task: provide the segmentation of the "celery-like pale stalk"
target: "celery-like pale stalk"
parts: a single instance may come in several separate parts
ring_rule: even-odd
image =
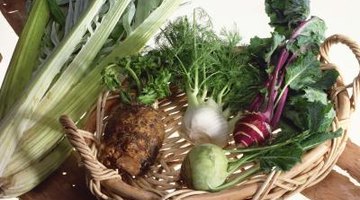
[[[162,4],[147,18],[145,20],[141,25],[137,27],[135,31],[131,33],[130,37],[123,42],[116,46],[114,48],[110,54],[102,60],[103,61],[99,64],[102,68],[116,61],[117,58],[120,57],[137,53],[145,44],[144,42],[150,40],[153,35],[157,32],[159,28],[181,3],[181,0],[164,0]],[[132,48],[124,48],[124,46],[132,46]]]
[[[42,37],[49,19],[49,10],[47,2],[42,0],[36,0],[33,4],[32,8],[26,23],[22,32],[20,36],[13,55],[0,91],[0,120],[5,115],[14,104],[14,103],[19,97],[22,93],[29,82],[34,70],[38,64],[38,57],[40,50],[40,46]]]
[[[76,83],[80,82],[85,73],[91,69],[93,61],[95,57],[109,36],[122,15],[130,0],[125,0],[123,1],[114,1],[111,5],[108,11],[101,21],[101,22],[88,39],[88,40],[73,60],[68,66],[52,87],[46,94],[40,102],[41,106],[35,112],[31,119],[37,122],[39,128],[35,128],[36,132],[31,133],[25,133],[23,137],[18,144],[22,150],[24,146],[29,144],[32,149],[38,145],[43,146],[48,146],[49,149],[59,138],[60,134],[55,138],[51,138],[51,142],[36,135],[41,135],[43,126],[52,126],[47,122],[41,121],[41,118],[47,115],[49,111],[62,101],[64,97],[67,93]],[[32,158],[27,161],[18,157],[20,155],[15,155],[7,166],[3,176],[8,176],[24,168],[35,158],[39,157],[45,152],[47,148],[36,148],[32,155],[29,151],[27,157]],[[45,129],[57,127],[56,123],[51,127],[45,127]],[[53,122],[57,123],[57,120],[50,116],[48,117],[53,120]],[[36,157],[29,156],[36,154]],[[83,102],[88,101],[86,98]],[[94,102],[90,99],[90,103]],[[32,137],[38,138],[36,140]]]
[[[46,94],[40,103],[42,107],[39,107],[32,118],[36,120],[37,116],[41,116],[42,115],[61,101],[63,101],[62,98],[73,86],[80,82],[83,77],[93,66],[91,66],[97,54],[103,46],[106,41],[114,28],[120,19],[125,9],[131,1],[129,0],[124,0],[120,1],[110,1],[110,7],[106,14],[101,21],[94,31],[89,37],[87,41],[73,60],[67,67],[55,83]]]
[[[120,57],[137,53],[159,29],[159,28],[181,3],[181,0],[165,0],[156,10],[152,12],[148,18],[138,27],[134,31],[126,40],[115,46],[113,51],[110,55],[106,57],[95,67],[91,71],[84,75],[83,79],[69,91],[69,93],[62,98],[62,100],[51,109],[42,110],[40,106],[35,114],[42,116],[35,126],[28,130],[21,143],[20,144],[21,148],[19,148],[12,158],[12,162],[17,162],[16,166],[21,164],[26,165],[28,161],[25,159],[30,158],[33,160],[39,159],[41,155],[36,152],[45,151],[62,136],[61,130],[58,124],[56,124],[58,118],[62,114],[67,114],[75,120],[79,119],[84,112],[90,108],[96,100],[99,94],[103,88],[101,82],[101,72],[104,67],[111,63],[114,63],[118,57]]]
[[[67,157],[71,153],[72,149],[67,139],[63,139],[60,143],[59,142],[53,150],[45,157],[39,161],[34,162],[29,166],[23,170],[22,170],[11,176],[4,179],[0,189],[0,198],[7,198],[16,197],[29,191],[41,182],[50,175],[50,173],[57,169],[62,162],[64,162]]]
[[[106,0],[96,0],[91,3],[86,11],[75,27],[55,50],[53,54],[48,58],[44,64],[39,70],[40,70],[32,80],[29,85],[23,93],[19,100],[15,105],[2,120],[0,126],[0,142],[1,140],[0,149],[0,176],[2,176],[5,168],[10,160],[12,155],[14,152],[18,142],[21,138],[26,129],[34,123],[37,123],[31,117],[34,112],[37,109],[42,98],[46,93],[55,76],[59,73],[64,64],[73,52],[76,46],[81,40],[94,18],[98,13],[105,1]]]

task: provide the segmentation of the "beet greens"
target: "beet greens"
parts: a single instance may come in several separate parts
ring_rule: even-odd
[[[266,39],[254,38],[251,45],[255,45],[254,50],[257,44],[264,44],[271,45],[267,52],[263,54],[263,60],[268,72],[268,78],[264,85],[265,91],[258,94],[248,108],[248,112],[244,114],[242,118],[236,124],[233,134],[235,142],[241,146],[247,147],[256,143],[259,144],[263,143],[270,138],[272,130],[278,128],[279,124],[286,102],[290,90],[301,90],[309,86],[309,84],[314,83],[321,77],[321,72],[319,68],[319,61],[316,60],[316,54],[319,48],[320,43],[324,38],[325,24],[319,17],[312,17],[306,20],[302,20],[305,15],[300,15],[301,19],[291,21],[292,25],[286,27],[295,27],[289,37],[276,32],[272,33],[272,38]],[[294,26],[294,21],[297,21],[297,27]],[[275,26],[276,29],[284,30]],[[275,23],[270,24],[275,25]]]

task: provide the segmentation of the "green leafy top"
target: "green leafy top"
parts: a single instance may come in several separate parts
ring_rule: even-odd
[[[293,31],[292,36],[287,44],[287,49],[288,49],[292,52],[297,55],[301,55],[306,53],[310,51],[315,54],[317,54],[319,50],[320,44],[324,41],[325,37],[325,33],[326,27],[325,22],[321,19],[317,17],[313,16],[313,17],[305,22],[302,23],[298,28]]]
[[[217,71],[218,61],[214,55],[221,49],[221,41],[213,31],[209,31],[209,27],[208,24],[202,25],[196,23],[192,24],[190,23],[188,18],[180,18],[168,26],[167,26],[157,38],[157,44],[159,44],[161,51],[166,53],[169,59],[173,58],[173,63],[170,68],[175,77],[177,86],[196,95],[201,94],[207,90],[211,90],[206,83],[210,83],[208,77],[220,77],[225,75]],[[217,83],[213,85],[223,86],[224,87],[227,83],[222,79],[214,79]]]
[[[142,54],[138,54],[120,59],[116,64],[106,67],[102,74],[103,82],[111,91],[119,91],[124,102],[129,103],[139,103],[147,105],[151,105],[157,100],[170,95],[170,82],[172,76],[167,68],[167,63],[163,63],[163,56],[161,51],[155,50],[151,50],[144,55]]]
[[[117,38],[123,38],[131,34],[133,31],[135,29],[148,17],[150,13],[158,7],[163,1],[164,0],[132,0],[129,4],[123,15],[121,19],[115,28],[111,36],[116,39]]]
[[[298,26],[301,22],[307,19],[310,13],[309,0],[286,0],[288,1],[280,0],[265,0],[265,10],[270,19],[270,25],[275,28],[275,31],[285,36],[289,36],[294,28]]]
[[[269,38],[263,38],[255,37],[251,39],[250,44],[245,51],[248,56],[248,60],[253,66],[266,72],[270,78],[280,59],[287,51],[287,61],[284,66],[279,72],[279,77],[285,77],[276,86],[279,95],[275,102],[275,106],[279,105],[282,94],[288,91],[288,99],[285,104],[284,111],[279,124],[281,131],[277,136],[268,141],[268,146],[251,148],[237,151],[244,153],[244,158],[254,155],[258,155],[250,161],[259,161],[261,170],[270,171],[274,169],[286,171],[291,169],[296,163],[300,162],[302,156],[304,152],[327,140],[340,136],[342,132],[342,129],[331,131],[330,127],[335,115],[335,111],[332,103],[328,98],[327,92],[334,83],[338,74],[335,70],[323,71],[320,70],[320,61],[316,58],[319,51],[319,47],[324,38],[326,27],[324,21],[317,17],[312,17],[308,20],[309,10],[309,0],[292,0],[288,1],[272,0],[265,0],[266,11],[270,18],[270,24],[275,30]],[[264,93],[268,92],[267,88],[269,83],[265,82],[264,87],[260,92]]]
[[[211,22],[203,14],[201,20],[198,19],[195,13],[192,22],[187,18],[181,18],[172,23],[164,29],[157,39],[157,43],[160,47],[161,51],[168,55],[166,59],[171,60],[169,69],[174,77],[174,83],[180,88],[187,92],[188,98],[191,104],[200,104],[210,98],[214,99],[218,104],[225,107],[234,108],[236,103],[237,107],[248,103],[251,97],[255,95],[257,89],[261,83],[260,70],[253,67],[248,63],[248,59],[243,55],[242,50],[238,48],[240,37],[236,32],[224,32],[220,37],[215,33],[211,26]],[[202,23],[197,22],[202,21]]]
[[[249,60],[256,60],[251,56],[254,52],[245,51],[240,47],[239,49],[240,36],[236,33],[223,31],[222,35],[217,35],[211,26],[211,22],[203,12],[195,14],[191,22],[187,17],[182,17],[168,24],[156,38],[157,48],[134,56],[119,60],[116,64],[108,67],[103,72],[103,81],[111,90],[120,90],[123,98],[128,102],[132,102],[136,101],[145,104],[152,104],[156,99],[163,98],[170,94],[170,83],[187,92],[189,101],[195,104],[200,104],[210,98],[214,100],[219,104],[236,112],[241,108],[245,107],[255,95],[261,84],[263,77],[260,69],[253,67]],[[120,75],[128,77],[121,88],[122,81]]]

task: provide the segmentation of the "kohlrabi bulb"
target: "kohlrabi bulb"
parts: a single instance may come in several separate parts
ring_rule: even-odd
[[[228,174],[227,170],[228,168],[228,160],[223,150],[219,146],[212,144],[203,144],[193,147],[187,155],[182,164],[180,175],[181,178],[188,187],[197,190],[211,190],[223,184],[227,178]]]
[[[194,144],[211,143],[223,147],[227,145],[229,137],[229,124],[226,118],[222,112],[220,106],[215,103],[211,98],[204,103],[200,105],[194,106],[189,106],[186,111],[182,123],[182,129],[188,139],[190,139]]]

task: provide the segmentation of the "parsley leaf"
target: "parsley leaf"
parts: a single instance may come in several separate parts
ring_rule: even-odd
[[[120,75],[119,70],[118,70],[116,65],[110,65],[106,67],[105,67],[101,74],[102,76],[102,80],[103,84],[107,86],[107,87],[110,91],[114,91],[119,87],[120,83]]]

